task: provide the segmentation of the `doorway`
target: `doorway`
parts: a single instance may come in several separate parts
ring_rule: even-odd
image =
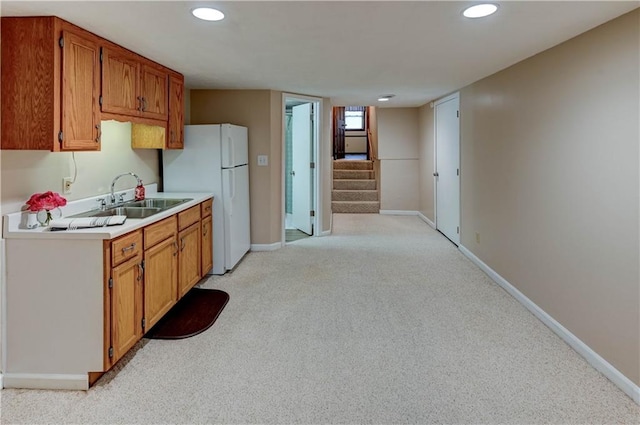
[[[283,122],[283,187],[284,199],[283,230],[282,240],[286,243],[312,236],[319,230],[317,208],[319,191],[318,184],[317,168],[320,113],[321,100],[302,96],[284,94],[284,104]]]
[[[435,170],[434,174],[436,215],[436,229],[458,246],[460,242],[460,165],[459,94],[458,92],[434,102],[435,140]]]

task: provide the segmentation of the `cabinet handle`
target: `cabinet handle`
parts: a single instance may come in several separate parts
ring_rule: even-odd
[[[206,211],[210,211],[211,210],[211,206],[210,205],[206,207],[205,210]]]
[[[144,110],[142,108],[142,98],[141,96],[137,96],[137,100],[139,101],[139,105],[138,110],[140,111]]]
[[[144,97],[141,98],[142,102],[142,109],[141,109],[144,113],[146,110],[146,98]]]
[[[173,254],[173,256],[176,256],[178,252],[178,246],[176,240],[175,242],[174,240],[173,245],[175,249],[175,250]]]
[[[122,248],[122,253],[125,254],[126,254],[127,251],[133,251],[135,249],[136,243],[132,243],[130,246]]]
[[[97,130],[97,136],[95,140],[96,143],[100,143],[101,135],[101,126],[98,124],[94,126]]]
[[[139,270],[139,274],[137,278],[137,281],[141,281],[143,277],[144,273],[144,269],[141,262],[138,264]]]
[[[185,246],[184,238],[181,238],[181,247],[180,251],[182,252],[184,250]]]
[[[207,227],[203,227],[203,236],[206,236],[207,234]]]

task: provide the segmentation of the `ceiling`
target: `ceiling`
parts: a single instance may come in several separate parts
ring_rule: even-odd
[[[187,88],[243,89],[269,89],[331,98],[335,105],[374,105],[379,95],[396,94],[384,107],[418,106],[487,76],[640,6],[640,1],[493,1],[500,6],[497,13],[487,18],[471,20],[460,15],[464,8],[479,1],[279,1],[235,1],[42,1],[1,1],[0,12],[2,16],[56,15],[184,74]],[[204,22],[191,17],[190,9],[203,5],[215,6],[226,14],[226,19],[219,22]]]

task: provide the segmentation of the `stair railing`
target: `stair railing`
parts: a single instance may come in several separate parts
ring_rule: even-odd
[[[368,151],[369,153],[369,159],[373,161],[377,161],[377,152],[374,150],[372,142],[372,133],[370,129],[367,129],[367,141],[369,149]]]

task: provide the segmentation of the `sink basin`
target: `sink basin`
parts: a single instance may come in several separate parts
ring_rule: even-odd
[[[166,209],[183,203],[193,199],[177,199],[155,198],[148,198],[141,201],[131,201],[127,202],[122,206],[129,207],[146,207]]]
[[[164,210],[160,208],[134,207],[124,206],[126,207],[121,207],[111,208],[104,211],[99,211],[92,216],[97,217],[119,215],[125,215],[129,218],[139,219],[149,217]]]
[[[166,210],[191,200],[193,199],[175,199],[153,198],[148,198],[141,201],[129,201],[117,207],[113,207],[102,210],[93,210],[73,215],[70,217],[101,217],[119,215],[124,215],[128,218],[137,219],[145,218]]]

